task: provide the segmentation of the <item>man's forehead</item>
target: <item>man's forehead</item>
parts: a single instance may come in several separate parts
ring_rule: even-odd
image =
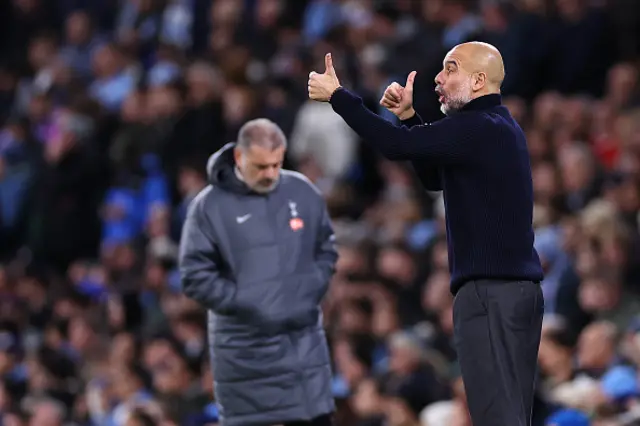
[[[263,162],[270,162],[278,159],[283,156],[285,151],[284,146],[276,147],[278,148],[273,149],[256,144],[252,144],[246,149],[245,153],[251,160]]]
[[[457,66],[461,66],[465,59],[465,55],[464,54],[458,46],[447,53],[443,61],[443,65],[446,65],[450,63],[454,64]]]

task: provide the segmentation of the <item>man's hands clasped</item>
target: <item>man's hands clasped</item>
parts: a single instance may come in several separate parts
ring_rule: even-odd
[[[335,91],[341,87],[332,62],[331,53],[325,55],[325,71],[322,75],[314,71],[309,74],[308,89],[310,99],[322,102],[328,102]]]
[[[416,71],[412,71],[408,77],[404,87],[395,82],[388,86],[383,95],[379,104],[386,108],[399,118],[401,120],[405,120],[410,118],[415,115],[415,111],[413,108],[413,90],[415,77],[417,73]]]

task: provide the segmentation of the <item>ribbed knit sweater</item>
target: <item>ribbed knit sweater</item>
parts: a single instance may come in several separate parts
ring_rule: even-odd
[[[376,115],[364,106],[361,98],[342,87],[332,95],[330,102],[333,108],[360,137],[390,160],[411,161],[426,190],[442,190],[444,195],[451,289],[453,295],[468,281],[477,279],[520,280],[542,281],[543,273],[538,255],[534,248],[534,234],[532,225],[533,205],[533,193],[530,160],[524,133],[502,102],[499,94],[484,95],[471,101],[458,112],[430,124],[424,124],[417,115],[398,126]]]

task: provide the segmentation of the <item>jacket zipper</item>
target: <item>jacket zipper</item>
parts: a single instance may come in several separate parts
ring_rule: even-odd
[[[312,412],[304,378],[304,373],[305,369],[302,366],[304,362],[299,353],[299,349],[296,341],[297,341],[296,331],[291,332],[285,331],[287,337],[295,353],[298,363],[297,374],[302,392],[302,396],[304,400],[304,406],[306,413],[310,420],[312,420],[311,416]],[[273,216],[272,221],[273,228],[275,235],[275,242],[280,252],[280,237],[277,231],[278,225],[277,209],[273,210],[270,207],[270,201],[272,198],[272,193],[266,194],[267,210],[269,214]],[[280,259],[281,264],[279,270],[279,278],[282,282],[283,280],[282,270],[285,259]]]

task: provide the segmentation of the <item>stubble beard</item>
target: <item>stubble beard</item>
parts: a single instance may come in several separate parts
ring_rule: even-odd
[[[471,93],[471,89],[469,83],[464,83],[466,84],[460,86],[456,92],[450,95],[445,95],[444,101],[440,107],[441,112],[446,115],[450,115],[454,114],[458,112],[468,103],[472,100]]]

